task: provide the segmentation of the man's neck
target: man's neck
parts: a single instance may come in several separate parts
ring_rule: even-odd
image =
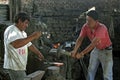
[[[97,27],[97,25],[98,21],[97,23],[96,21],[95,26],[92,27],[91,30],[95,30]]]
[[[20,29],[20,25],[19,24],[15,24],[16,27],[21,31],[23,30]]]

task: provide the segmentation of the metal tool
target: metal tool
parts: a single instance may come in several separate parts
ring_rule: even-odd
[[[78,61],[83,71],[84,76],[86,80],[87,80],[87,68],[84,62],[83,57],[78,60]],[[71,53],[65,50],[61,49],[58,51],[62,54],[64,54],[68,56],[71,56]]]
[[[44,59],[44,64],[49,65],[62,66],[64,65],[64,63],[56,62],[50,62],[46,59]]]
[[[59,53],[69,56],[71,56],[71,53],[63,49],[61,49],[60,48]]]

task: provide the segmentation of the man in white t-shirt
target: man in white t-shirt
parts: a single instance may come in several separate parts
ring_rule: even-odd
[[[7,28],[4,33],[4,44],[5,48],[4,61],[4,68],[8,70],[10,74],[11,80],[24,80],[24,78],[26,75],[25,71],[26,69],[27,62],[28,52],[28,48],[37,55],[38,55],[38,56],[40,60],[44,59],[44,57],[41,53],[31,42],[32,41],[39,38],[41,36],[41,32],[35,32],[33,33],[29,36],[28,37],[25,31],[28,26],[30,19],[28,15],[26,13],[22,12],[23,13],[19,13],[15,16],[15,20],[13,21],[16,23],[8,27]]]

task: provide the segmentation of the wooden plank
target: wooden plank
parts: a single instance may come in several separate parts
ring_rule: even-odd
[[[8,5],[0,5],[0,21],[6,21],[8,18]]]
[[[45,73],[45,71],[39,71],[41,70],[37,71],[33,73],[32,73],[25,77],[25,80],[41,80],[43,76]]]

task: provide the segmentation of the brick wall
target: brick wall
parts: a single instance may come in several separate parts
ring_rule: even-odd
[[[49,30],[50,30],[51,33],[53,38],[52,39],[53,42],[62,42],[66,40],[70,40],[68,39],[73,38],[72,35],[74,34],[74,30],[73,30],[76,26],[80,28],[82,26],[77,26],[76,18],[78,18],[80,14],[86,11],[90,8],[94,6],[95,6],[98,11],[98,12],[102,12],[104,17],[104,12],[103,14],[104,9],[106,9],[106,7],[110,7],[111,5],[106,1],[108,0],[99,0],[101,1],[97,0],[25,0],[28,2],[26,2],[23,0],[21,1],[23,2],[22,7],[23,11],[29,12],[28,13],[32,16],[37,16],[37,18],[41,16],[42,18],[41,20],[47,25]],[[105,23],[109,23],[109,19],[108,21],[107,19]],[[108,11],[110,10],[108,9],[106,10]],[[111,24],[107,24],[108,26]],[[103,20],[103,18],[100,19]],[[83,24],[83,22],[80,23]],[[111,2],[110,0],[109,2]]]
[[[30,26],[27,31],[29,33],[30,33],[37,30],[41,30],[41,28],[40,27],[36,25],[39,21],[44,22],[47,26],[48,32],[49,30],[52,35],[51,41],[54,43],[57,42],[63,42],[70,39],[73,39],[74,32],[75,32],[74,28],[77,27],[79,29],[81,29],[81,26],[84,24],[85,20],[84,18],[79,20],[79,22],[75,19],[79,17],[79,15],[86,11],[90,8],[94,6],[95,6],[97,11],[100,13],[99,17],[101,22],[105,24],[108,28],[109,32],[110,32],[111,36],[114,36],[113,30],[114,30],[111,23],[112,19],[111,20],[111,15],[114,9],[120,11],[120,4],[119,6],[120,0],[26,0],[22,0],[22,10],[28,12],[31,16],[35,18],[36,19],[32,21]],[[100,68],[97,74],[97,80],[98,80],[102,78],[101,68]],[[34,66],[33,65],[33,69],[30,65],[30,70],[34,70]],[[79,68],[78,64],[73,68],[77,69],[76,68],[77,65]],[[64,69],[63,73],[65,73],[64,67],[63,71]],[[114,77],[117,78],[118,76]],[[66,61],[65,58],[64,61]],[[75,70],[74,73],[76,73]],[[118,45],[117,42],[116,44]],[[38,65],[37,63],[36,65]],[[71,65],[73,65],[72,63]],[[116,74],[115,72],[114,74]],[[25,2],[26,1],[28,2]],[[37,45],[37,42],[36,43]],[[78,72],[78,69],[77,70]]]

